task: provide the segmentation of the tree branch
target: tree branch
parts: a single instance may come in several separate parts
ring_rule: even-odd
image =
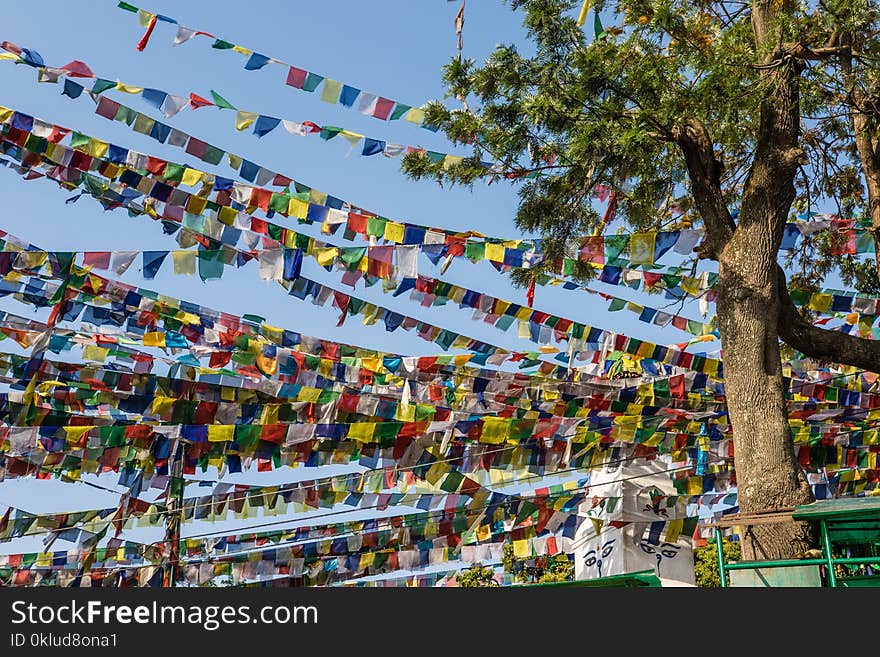
[[[778,327],[779,336],[786,344],[811,357],[857,367],[874,372],[880,371],[880,341],[869,340],[840,332],[826,329],[815,326],[802,317],[793,303],[788,293],[786,277],[782,268],[777,265],[778,285],[780,304]]]
[[[707,129],[703,123],[695,118],[689,118],[673,128],[672,136],[684,155],[694,198],[697,208],[705,223],[707,231],[701,254],[703,258],[716,259],[737,227],[724,200],[721,183],[723,165],[715,157],[713,145]]]

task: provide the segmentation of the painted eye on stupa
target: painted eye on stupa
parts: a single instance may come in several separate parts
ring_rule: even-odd
[[[614,538],[603,545],[601,553],[602,558],[606,557],[613,551],[614,547]]]
[[[673,544],[668,543],[664,543],[660,548],[660,552],[664,557],[669,558],[674,558],[679,552],[680,546]]]

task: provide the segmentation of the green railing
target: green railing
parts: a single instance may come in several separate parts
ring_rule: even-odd
[[[726,564],[723,552],[723,536],[720,528],[715,527],[715,538],[719,567],[719,574],[720,586],[724,588],[728,587],[727,572],[734,570],[754,570],[768,568],[780,568],[815,565],[826,567],[829,587],[837,587],[838,582],[834,566],[839,565],[857,565],[876,564],[880,567],[880,556],[856,557],[833,557],[827,522],[821,519],[820,523],[823,557],[819,558],[797,559],[762,561],[743,561]]]

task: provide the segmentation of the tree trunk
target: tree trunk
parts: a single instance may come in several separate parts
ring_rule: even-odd
[[[741,225],[720,254],[717,311],[722,342],[726,398],[734,439],[734,454],[739,503],[742,513],[790,507],[811,502],[815,499],[795,456],[787,418],[786,395],[782,374],[777,325],[780,308],[776,287],[778,283],[775,252],[768,248],[766,231],[757,223]],[[815,545],[815,537],[811,527],[803,523],[784,523],[743,528],[742,547],[744,560],[789,558]]]

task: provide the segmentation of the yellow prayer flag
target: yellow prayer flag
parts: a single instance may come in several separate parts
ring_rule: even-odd
[[[378,306],[368,303],[362,307],[360,311],[364,318],[362,323],[365,325],[373,325],[378,321],[380,312]]]
[[[174,271],[175,274],[186,275],[194,275],[196,270],[196,261],[197,251],[186,251],[176,250],[172,252]]]
[[[175,400],[175,398],[162,396],[156,396],[151,407],[151,414],[161,418],[170,416]]]
[[[317,402],[322,389],[305,386],[303,386],[297,395],[297,401],[312,402],[312,403]]]
[[[187,167],[186,166],[181,180],[182,184],[189,186],[195,186],[202,180],[205,174],[201,171]]]
[[[479,442],[493,444],[500,444],[508,437],[510,429],[510,420],[506,418],[492,417],[484,417],[482,431]]]
[[[83,359],[89,361],[104,362],[109,353],[109,349],[92,345],[87,345],[83,351]]]
[[[262,372],[268,376],[272,376],[277,372],[278,366],[277,358],[258,354],[256,357],[256,365]]]
[[[301,218],[306,218],[310,204],[306,201],[295,198],[291,198],[288,205],[288,215],[292,217]]]
[[[352,147],[356,146],[360,140],[364,138],[364,135],[352,132],[348,130],[343,130],[338,133],[338,135],[347,140]]]
[[[234,223],[237,215],[237,211],[233,208],[229,206],[222,206],[217,214],[218,221],[228,226],[232,226]]]
[[[367,422],[358,422],[349,425],[348,438],[363,443],[372,442],[376,424]]]
[[[235,425],[208,425],[208,442],[232,442],[234,435]]]
[[[104,141],[93,138],[89,138],[89,145],[87,151],[93,157],[103,158],[107,154],[109,147],[109,143]]]
[[[143,345],[146,347],[158,346],[163,347],[165,346],[165,332],[146,332],[143,337]]]
[[[89,426],[66,426],[64,429],[66,437],[66,442],[71,445],[79,445],[82,438],[93,427]]]
[[[404,119],[409,122],[417,124],[422,124],[425,118],[425,113],[423,109],[417,108],[412,108],[405,114]]]
[[[644,233],[633,233],[630,238],[629,244],[630,248],[630,260],[632,264],[653,264],[654,260],[654,251],[655,247],[656,233],[652,232],[646,232]]]
[[[415,416],[416,406],[412,405],[408,405],[398,404],[395,413],[394,420],[405,422],[415,422]]]
[[[833,295],[829,294],[815,293],[811,295],[808,307],[812,310],[820,312],[825,312],[829,311],[833,302]]]
[[[262,424],[279,424],[279,404],[266,404],[264,407],[260,422]]]
[[[505,255],[505,248],[503,245],[494,243],[486,243],[485,248],[485,257],[486,259],[494,262],[503,263]]]
[[[518,558],[527,558],[530,556],[529,541],[527,540],[514,540],[513,543],[514,552],[514,556]]]
[[[147,27],[152,19],[156,15],[142,9],[138,9],[137,14],[139,25],[142,27]]]
[[[133,130],[142,134],[150,134],[151,131],[155,123],[155,120],[148,116],[140,113],[138,113],[133,125]]]
[[[232,50],[241,54],[248,55],[254,54],[253,53],[253,51],[242,46],[237,45],[233,45],[233,46]]]
[[[144,88],[132,85],[128,85],[121,82],[122,81],[117,81],[116,85],[116,89],[125,93],[132,94],[139,94],[143,92]]]
[[[333,263],[339,253],[339,249],[336,247],[328,247],[324,248],[316,248],[314,254],[317,261],[320,266],[326,266]]]
[[[585,23],[586,19],[590,6],[590,0],[585,0],[580,10],[576,24],[579,28]]]
[[[402,243],[404,239],[404,225],[393,221],[389,221],[385,224],[384,237],[385,239],[396,243]]]
[[[241,131],[253,124],[259,116],[257,113],[242,111],[237,111],[235,125],[236,130]]]
[[[375,373],[381,372],[384,367],[383,363],[383,359],[378,357],[364,357],[361,363],[361,367]]]
[[[533,313],[533,309],[526,306],[523,306],[518,309],[514,316],[519,319],[527,323],[531,317]]]
[[[342,83],[328,78],[329,79],[325,79],[321,96],[321,100],[335,105],[338,102],[342,88]]]

